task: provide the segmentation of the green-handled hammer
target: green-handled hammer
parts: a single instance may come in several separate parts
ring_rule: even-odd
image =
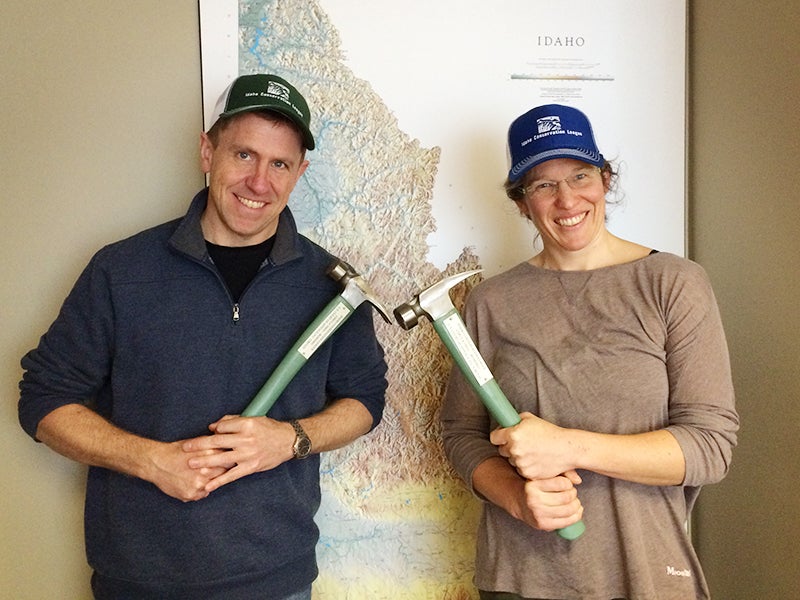
[[[510,427],[520,422],[520,416],[505,396],[470,336],[460,315],[454,306],[449,294],[451,288],[465,279],[480,272],[480,268],[450,276],[421,291],[409,302],[396,307],[393,314],[401,327],[407,330],[417,326],[420,316],[426,316],[432,321],[434,328],[466,378],[490,413],[502,427]],[[585,530],[583,520],[557,531],[562,538],[573,540],[581,536]]]
[[[352,315],[356,308],[364,301],[371,303],[387,323],[391,322],[389,314],[377,298],[367,283],[349,264],[337,259],[327,270],[327,274],[333,279],[343,285],[343,291],[326,306],[306,329],[282,360],[256,395],[242,412],[242,416],[262,416],[266,415],[282,392],[300,369],[317,349]]]

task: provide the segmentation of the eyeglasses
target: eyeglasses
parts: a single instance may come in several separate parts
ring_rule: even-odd
[[[596,176],[602,171],[597,167],[582,169],[566,178],[557,181],[537,180],[528,185],[523,188],[523,192],[526,197],[530,199],[548,199],[556,196],[559,186],[562,182],[567,184],[569,188],[575,191],[586,189],[596,182]]]

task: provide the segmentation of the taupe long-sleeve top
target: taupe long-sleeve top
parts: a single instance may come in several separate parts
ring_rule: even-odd
[[[463,314],[466,324],[504,393],[519,412],[529,411],[559,426],[605,433],[628,434],[667,429],[676,437],[686,460],[684,485],[661,487],[633,483],[583,471],[578,493],[584,507],[585,535],[573,542],[529,527],[491,503],[485,502],[478,533],[475,583],[479,589],[513,592],[529,598],[591,600],[608,600],[612,598],[675,600],[710,597],[703,574],[685,525],[702,485],[719,481],[728,471],[738,428],[727,347],[718,309],[707,275],[699,265],[671,254],[657,253],[633,262],[589,271],[551,271],[523,263],[480,284],[471,293]],[[496,425],[458,370],[453,370],[442,411],[444,446],[449,459],[466,482],[471,483],[475,467],[498,453],[487,437]]]

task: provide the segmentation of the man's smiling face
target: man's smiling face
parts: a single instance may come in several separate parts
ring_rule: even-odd
[[[271,120],[255,113],[246,113],[238,116],[219,133],[216,146],[205,133],[201,135],[200,152],[203,171],[209,174],[209,200],[201,221],[205,239],[215,244],[229,247],[255,245],[274,235],[280,214],[288,202],[290,194],[308,165],[305,159],[301,137],[293,128],[284,122]]]

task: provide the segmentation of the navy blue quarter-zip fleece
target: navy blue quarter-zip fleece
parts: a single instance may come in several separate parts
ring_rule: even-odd
[[[299,233],[288,208],[281,213],[273,251],[236,305],[207,253],[199,222],[208,197],[205,189],[195,197],[186,216],[103,248],[93,257],[37,348],[24,356],[19,415],[23,428],[33,437],[40,420],[53,409],[72,403],[88,403],[122,429],[156,440],[174,441],[208,433],[207,425],[224,415],[240,413],[306,327],[341,289],[324,273],[334,257]],[[116,597],[225,598],[277,597],[309,585],[317,573],[314,552],[319,533],[313,519],[320,502],[317,454],[305,461],[289,461],[271,471],[251,475],[219,489],[201,502],[184,503],[163,494],[152,484],[100,468],[89,468],[85,523],[88,560],[102,584]],[[384,404],[386,363],[374,333],[371,309],[365,304],[310,358],[273,407],[269,416],[282,421],[317,414],[330,400],[348,396],[360,400],[373,416],[373,427],[380,421]]]

